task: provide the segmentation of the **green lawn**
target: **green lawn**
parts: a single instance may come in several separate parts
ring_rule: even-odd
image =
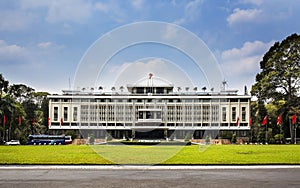
[[[110,146],[104,145],[92,146],[82,145],[78,146],[72,145],[68,145],[64,146],[0,146],[0,164],[300,164],[300,145],[213,145],[209,146],[195,145],[182,147],[178,146]]]

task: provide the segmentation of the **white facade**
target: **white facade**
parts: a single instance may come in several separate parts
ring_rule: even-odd
[[[246,131],[250,130],[249,119],[250,121],[250,96],[246,95],[238,95],[234,92],[206,93],[193,92],[185,93],[173,92],[173,86],[157,87],[136,87],[129,86],[128,93],[121,92],[103,93],[87,93],[76,91],[66,91],[61,95],[49,95],[49,108],[50,124],[49,129],[54,130],[67,130],[71,129],[78,130],[99,130],[112,131],[116,137],[120,137],[124,136],[124,131],[127,131],[126,135],[130,137],[135,137],[135,131],[158,130],[163,130],[165,138],[173,131],[179,130],[186,131],[203,131],[207,130],[230,131]]]

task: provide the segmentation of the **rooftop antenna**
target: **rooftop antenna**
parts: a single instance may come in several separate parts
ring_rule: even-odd
[[[69,76],[69,90],[71,90],[71,81]]]
[[[228,83],[225,79],[222,81],[222,85],[221,89],[222,91],[226,91],[226,84],[228,87]]]

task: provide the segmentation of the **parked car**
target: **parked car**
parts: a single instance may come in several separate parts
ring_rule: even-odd
[[[20,145],[20,141],[18,140],[12,140],[4,143],[6,144],[4,145]]]

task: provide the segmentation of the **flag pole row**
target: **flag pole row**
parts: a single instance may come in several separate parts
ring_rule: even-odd
[[[294,124],[292,125],[296,124],[297,120],[296,112],[291,118],[291,124]],[[268,115],[266,115],[263,119],[261,125],[263,126],[267,125],[268,121]],[[276,124],[279,125],[281,125],[282,121],[282,117],[280,114],[277,118]],[[250,122],[249,120],[250,127],[252,124],[252,117],[250,117]]]

